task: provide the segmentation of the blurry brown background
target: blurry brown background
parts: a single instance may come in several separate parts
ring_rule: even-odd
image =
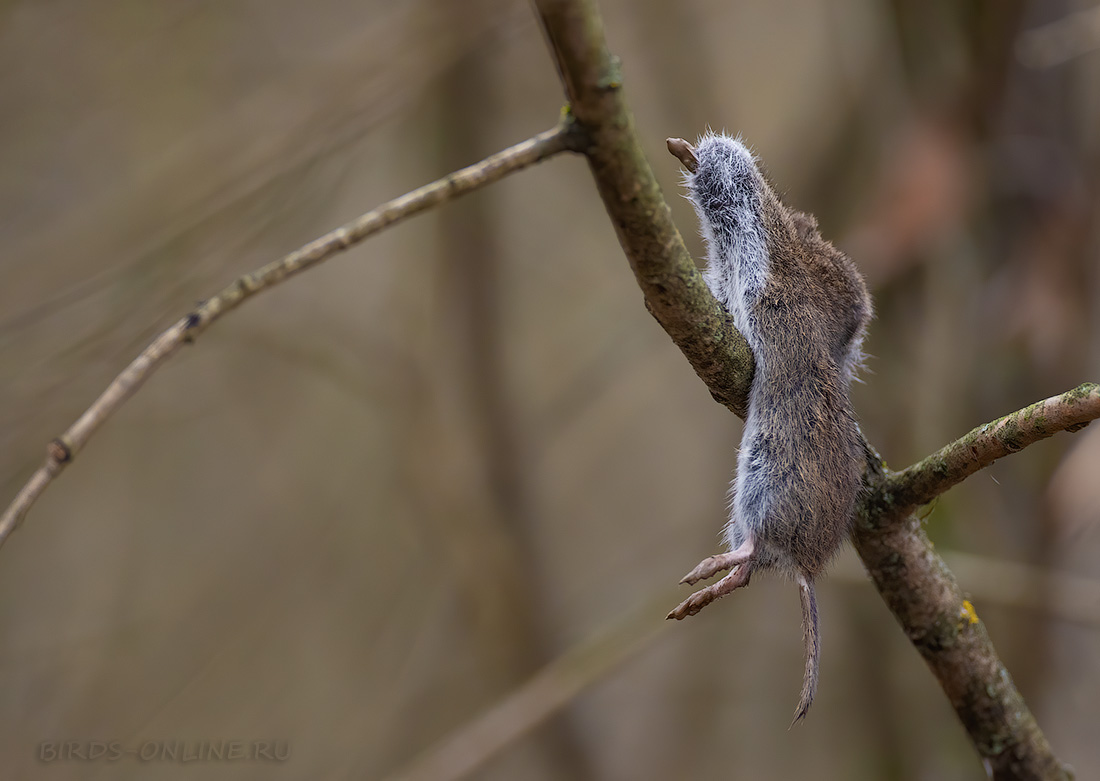
[[[581,159],[561,157],[393,230],[244,306],[171,362],[95,438],[0,553],[0,758],[6,778],[383,778],[483,711],[547,662],[647,604],[655,627],[676,600],[675,580],[717,545],[739,430],[648,315]],[[0,477],[5,504],[59,434],[153,335],[227,283],[378,203],[553,125],[562,101],[554,70],[526,3],[487,0],[152,2],[7,2],[0,10]],[[853,391],[868,437],[899,468],[976,425],[1100,375],[1100,14],[1094,2],[605,0],[604,18],[649,155],[694,254],[703,251],[663,138],[725,127],[755,146],[791,204],[818,213],[824,230],[863,267],[877,298],[866,383]],[[820,592],[824,640],[822,689],[806,724],[787,732],[803,669],[794,587],[770,578],[643,643],[559,715],[479,770],[479,779],[674,779],[678,778],[973,779],[984,775],[943,695],[847,552]],[[1038,444],[974,477],[936,503],[926,522],[938,547],[1100,580],[1100,425]],[[974,604],[1058,754],[1086,778],[1100,777],[1100,632],[1095,611],[1066,619],[1016,605],[1012,592]],[[41,740],[289,740],[286,763],[38,762]],[[1002,588],[960,568],[963,589],[1001,595]],[[1033,601],[1054,606],[1067,598],[1053,580]]]

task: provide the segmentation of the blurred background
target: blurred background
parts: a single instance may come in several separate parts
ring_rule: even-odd
[[[822,684],[808,721],[788,733],[804,665],[795,587],[767,576],[690,621],[665,625],[680,575],[717,548],[741,423],[717,404],[646,310],[582,159],[562,156],[394,229],[245,305],[172,360],[90,443],[0,552],[0,756],[10,778],[376,779],[402,773],[538,673],[541,689],[458,747],[465,758],[521,724],[469,777],[484,779],[977,779],[985,774],[938,686],[847,550],[819,591],[824,640]],[[515,0],[109,2],[6,2],[0,10],[0,481],[4,505],[42,459],[45,443],[65,429],[154,335],[235,278],[386,200],[555,124],[563,97],[529,5]],[[648,154],[694,255],[704,253],[664,137],[721,128],[744,134],[791,205],[818,214],[824,232],[862,266],[877,300],[868,371],[853,396],[868,437],[898,469],[984,422],[1100,375],[1100,7],[1088,1],[604,0],[604,20]],[[1100,425],[1039,443],[971,478],[929,508],[928,532],[950,562],[1056,751],[1083,778],[1100,777]],[[283,740],[286,761],[41,761],[42,741],[119,743]]]

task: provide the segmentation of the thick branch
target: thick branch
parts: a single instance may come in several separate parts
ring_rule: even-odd
[[[1068,777],[997,654],[972,604],[966,599],[953,574],[935,552],[913,510],[998,459],[1063,430],[1075,431],[1100,415],[1100,386],[1089,382],[1067,393],[1041,401],[976,429],[922,461],[898,473],[888,473],[873,453],[867,463],[871,489],[865,496],[858,522],[851,538],[882,597],[936,677],[994,778],[1064,779]]]
[[[606,209],[645,298],[645,305],[688,359],[715,399],[743,418],[753,369],[753,357],[744,339],[733,326],[731,318],[710,293],[678,233],[634,129],[634,123],[623,96],[618,62],[607,50],[600,17],[591,0],[536,0],[535,4],[559,68],[574,117],[590,142],[584,150]]]
[[[876,518],[864,516],[851,536],[856,549],[882,597],[939,682],[993,779],[1069,779],[1068,773],[1057,760],[1049,744],[1000,659],[972,603],[966,599],[951,571],[936,553],[914,514],[899,522],[880,527]]]
[[[71,427],[49,445],[45,464],[34,473],[0,517],[0,546],[18,526],[37,498],[69,463],[104,422],[143,385],[145,381],[185,343],[189,343],[212,323],[247,300],[359,243],[368,237],[421,212],[497,181],[510,174],[564,151],[578,151],[581,141],[579,131],[567,116],[559,126],[386,203],[276,261],[240,278],[158,336],[108,387]]]
[[[998,459],[1061,431],[1075,431],[1100,416],[1100,384],[1086,383],[1070,391],[1035,403],[1023,409],[977,428],[916,464],[889,476],[882,486],[883,499],[890,504],[896,517],[901,517],[933,499],[977,471],[990,465]]]
[[[577,121],[584,129],[591,145],[584,149],[605,205],[650,309],[708,386],[713,396],[742,417],[752,373],[751,352],[720,306],[711,297],[684,248],[638,143],[622,94],[619,67],[607,51],[600,19],[592,0],[535,0]],[[853,536],[857,550],[885,600],[936,675],[994,778],[1066,778],[1065,774],[997,656],[985,629],[915,519],[897,512],[884,500],[887,477],[881,460],[867,444],[869,489]]]

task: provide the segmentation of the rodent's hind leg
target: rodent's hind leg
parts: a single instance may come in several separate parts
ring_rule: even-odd
[[[696,614],[709,604],[714,601],[749,583],[752,570],[752,561],[749,560],[735,566],[731,572],[720,580],[711,585],[696,592],[685,600],[667,615],[666,619],[674,618],[679,620]]]
[[[694,584],[698,581],[708,579],[719,572],[732,569],[751,560],[754,553],[754,545],[750,535],[736,550],[726,553],[713,555],[703,560],[690,572],[680,580],[680,584]]]

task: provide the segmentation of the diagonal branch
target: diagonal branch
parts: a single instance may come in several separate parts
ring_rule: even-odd
[[[943,493],[969,476],[999,459],[1061,431],[1075,431],[1100,417],[1100,384],[1085,383],[1072,390],[1035,403],[1023,409],[976,428],[918,463],[889,476],[881,486],[882,496],[887,497],[897,518],[907,514]]]
[[[852,535],[853,544],[877,590],[909,639],[933,673],[993,780],[1026,778],[1064,780],[1069,778],[994,648],[985,625],[943,559],[937,554],[916,515],[911,514],[882,525],[872,502],[865,504]]]
[[[753,357],[744,339],[733,326],[731,317],[711,294],[679,234],[644,153],[623,95],[618,61],[607,51],[601,20],[592,0],[536,0],[535,5],[556,61],[574,117],[590,141],[584,150],[598,189],[621,244],[645,298],[647,308],[674,341],[718,402],[743,418],[746,412],[746,399],[753,372]]]
[[[457,781],[468,776],[533,730],[638,653],[648,648],[666,634],[669,624],[660,619],[661,607],[674,597],[672,590],[651,597],[629,613],[567,650],[485,711],[461,726],[422,753],[407,766],[388,777],[386,781]]]
[[[534,0],[576,118],[590,142],[584,150],[601,195],[650,310],[691,363],[716,400],[743,417],[753,367],[751,353],[720,306],[712,299],[684,248],[641,149],[622,95],[619,65],[608,53],[595,0]],[[885,487],[891,479],[873,448],[866,442],[868,487],[852,537],[859,554],[881,595],[938,679],[993,778],[1063,778],[1067,776],[998,657],[983,626],[952,575],[923,532],[917,519],[890,506]]]
[[[274,262],[241,277],[159,335],[108,387],[68,430],[48,445],[46,462],[29,479],[0,517],[0,546],[19,525],[37,498],[72,460],[104,422],[142,386],[146,380],[184,344],[189,343],[215,321],[247,300],[357,244],[369,237],[410,217],[497,181],[510,174],[565,151],[578,151],[582,143],[580,132],[567,113],[558,126],[384,204]]]
[[[868,470],[870,489],[865,495],[852,540],[879,593],[937,679],[994,779],[1025,778],[1064,779],[1068,777],[993,647],[986,628],[950,570],[934,550],[913,510],[998,459],[1062,430],[1074,431],[1100,416],[1100,386],[1088,382],[1071,391],[1037,403],[974,430],[919,463],[897,473],[887,473],[880,460],[869,451]]]
[[[0,545],[8,538],[34,502],[108,418],[173,354],[224,314],[255,295],[402,220],[563,151],[584,151],[613,225],[650,310],[721,404],[743,417],[753,370],[752,353],[723,308],[713,299],[682,242],[639,143],[623,94],[618,62],[608,52],[594,0],[534,0],[573,109],[560,126],[389,203],[237,281],[166,330],[121,373],[95,403],[63,435],[49,444],[46,463],[37,470],[0,517]],[[931,546],[912,510],[998,458],[1060,430],[1071,430],[1100,415],[1100,387],[1085,384],[1074,391],[1037,404],[979,429],[902,473],[889,473],[868,444],[867,484],[852,540],[877,589],[937,678],[994,778],[1062,778],[1066,776],[991,644],[987,632],[950,571]],[[557,695],[542,698],[530,712],[539,714],[561,702]]]

